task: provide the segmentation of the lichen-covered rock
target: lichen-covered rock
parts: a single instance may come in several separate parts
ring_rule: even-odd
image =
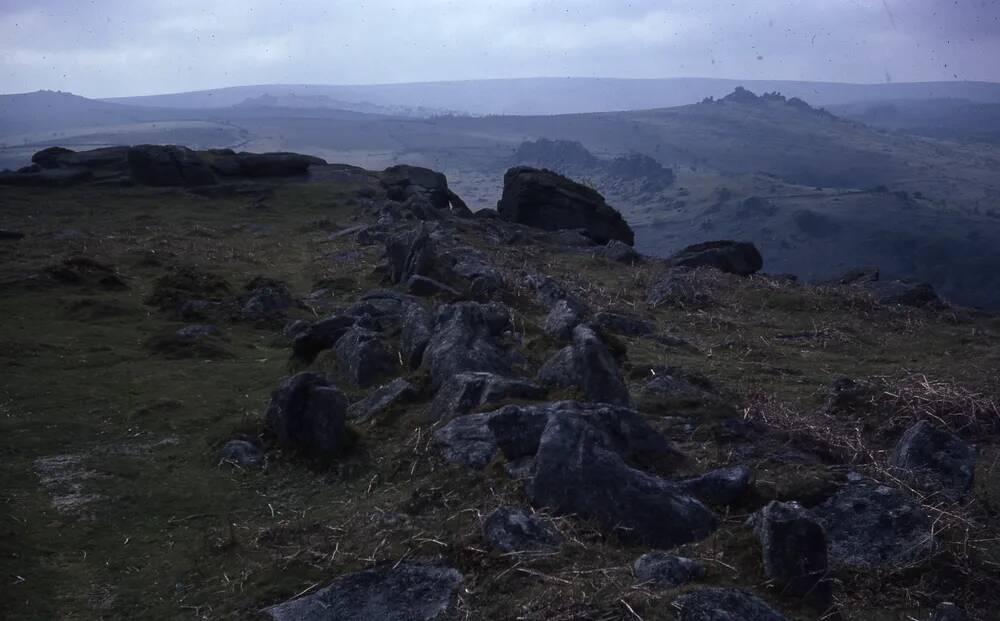
[[[424,225],[416,229],[398,234],[386,239],[385,246],[390,278],[393,283],[403,283],[415,275],[426,276],[431,275],[433,266],[435,262],[435,246],[428,230]]]
[[[659,551],[655,551],[645,554],[636,560],[633,567],[635,576],[639,581],[653,583],[659,586],[672,588],[702,579],[705,575],[704,567],[699,563],[691,559]]]
[[[354,385],[360,388],[370,387],[398,370],[398,363],[380,341],[378,333],[356,326],[349,329],[337,342],[335,349],[338,366]]]
[[[263,612],[276,621],[430,621],[444,615],[451,607],[454,592],[462,581],[461,573],[452,568],[410,563],[396,563],[374,568],[341,577],[314,593],[267,608]]]
[[[401,354],[404,366],[410,369],[417,369],[422,362],[425,349],[431,338],[433,323],[431,315],[421,306],[415,304],[407,308],[403,319],[401,337]]]
[[[571,340],[573,329],[582,322],[585,316],[585,309],[569,300],[561,299],[555,303],[544,321],[543,328],[544,332],[553,338],[564,341]]]
[[[612,356],[598,335],[587,326],[581,325],[574,328],[572,349],[575,367],[578,375],[578,385],[588,400],[598,402],[627,406],[631,405],[631,397]]]
[[[462,302],[445,306],[439,310],[435,318],[433,332],[424,350],[422,366],[430,375],[432,386],[438,388],[455,375],[465,372],[489,372],[507,376],[513,368],[514,356],[500,342],[500,337],[510,326],[510,313],[501,303],[484,304],[469,302]]]
[[[930,493],[940,493],[950,498],[958,498],[967,494],[972,489],[976,458],[975,450],[958,436],[926,420],[918,422],[905,432],[897,444],[890,458],[890,465],[899,472],[900,476],[922,491]]]
[[[348,403],[346,398],[331,381],[321,374],[306,372],[285,379],[273,394],[265,415],[265,425],[275,435],[279,445],[296,450],[313,457],[330,458],[341,455],[348,445],[345,415]]]
[[[409,382],[402,378],[398,378],[375,390],[362,400],[350,406],[347,413],[349,418],[358,422],[362,422],[374,419],[381,419],[384,413],[400,405],[405,404],[413,400],[417,394],[415,387]]]
[[[554,550],[562,544],[563,537],[550,520],[534,515],[525,509],[514,507],[499,507],[488,515],[483,522],[483,536],[492,548],[505,552],[532,552]]]
[[[428,418],[433,421],[448,420],[458,415],[465,414],[505,400],[536,400],[544,397],[544,390],[530,381],[516,378],[509,378],[487,372],[459,373],[446,381],[438,391],[428,410]]]

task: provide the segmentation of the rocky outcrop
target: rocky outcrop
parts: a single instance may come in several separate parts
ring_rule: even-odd
[[[625,406],[631,405],[631,396],[611,354],[595,331],[586,325],[579,325],[573,328],[571,345],[559,351],[543,365],[536,377],[541,384],[554,388],[575,387],[590,401]]]
[[[210,185],[217,183],[215,175],[207,163],[193,151],[185,147],[153,145],[142,145],[128,149],[128,165],[131,177],[135,182],[145,185],[157,187],[172,186],[185,186],[190,187]]]
[[[345,416],[348,405],[347,399],[328,378],[318,373],[301,373],[284,380],[273,394],[265,415],[265,425],[275,436],[280,446],[296,450],[313,457],[332,458],[341,455],[349,444]]]
[[[387,565],[344,576],[314,593],[267,608],[263,612],[276,621],[328,621],[334,619],[341,621],[429,621],[439,618],[450,609],[454,593],[462,580],[461,574],[452,568],[401,562]]]
[[[590,239],[597,243],[604,244],[611,240],[616,239],[630,245],[634,244],[634,233],[617,210],[609,206],[599,192],[548,170],[519,167],[510,169],[505,175],[503,195],[497,209],[501,219],[551,231],[563,229],[582,229]]]
[[[500,337],[510,326],[510,312],[500,303],[482,304],[471,302],[462,302],[442,307],[436,315],[432,334],[424,350],[422,366],[430,376],[432,385],[437,389],[455,375],[465,372],[487,372],[508,376],[513,367],[515,357],[500,343]]]
[[[536,400],[543,397],[545,391],[533,383],[523,379],[509,378],[487,372],[470,372],[455,375],[447,380],[438,391],[433,401],[428,408],[428,419],[434,421],[447,420],[506,400]]]
[[[414,276],[427,276],[431,274],[435,259],[435,246],[426,227],[422,226],[417,229],[400,233],[387,239],[385,246],[389,269],[389,276],[393,283],[404,283]]]
[[[347,412],[349,418],[357,422],[364,422],[375,419],[382,423],[386,413],[396,408],[409,403],[418,396],[414,386],[405,379],[398,378],[375,390],[362,400],[350,406]]]
[[[287,152],[254,153],[244,152],[237,153],[229,149],[220,149],[207,151],[204,155],[213,171],[220,175],[228,177],[244,177],[253,178],[276,177],[284,177],[308,174],[311,165],[326,165],[325,161],[317,157]]]
[[[750,242],[726,241],[706,242],[689,246],[671,256],[668,260],[670,266],[692,268],[706,267],[718,269],[723,272],[746,276],[756,273],[763,267],[763,259],[756,247]]]
[[[573,329],[583,321],[586,311],[580,304],[576,304],[562,298],[553,305],[543,324],[543,331],[553,338],[564,341],[571,340]]]

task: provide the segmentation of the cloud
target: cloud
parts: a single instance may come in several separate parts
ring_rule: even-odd
[[[614,0],[306,0],[279,2],[184,0],[123,1],[7,0],[0,16],[0,92],[14,92],[51,88],[98,96],[153,93],[255,83],[362,83],[533,76],[671,77],[692,76],[854,81],[962,79],[1000,80],[1000,66],[989,60],[1000,56],[1000,4],[995,0],[758,0]]]

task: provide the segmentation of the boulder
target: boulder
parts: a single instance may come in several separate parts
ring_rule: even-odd
[[[401,354],[405,368],[412,369],[418,368],[422,362],[425,349],[431,338],[433,327],[433,322],[431,316],[422,306],[415,304],[407,308],[403,320],[401,338]]]
[[[415,196],[425,199],[432,206],[436,209],[448,209],[451,204],[452,193],[448,186],[447,180],[444,174],[425,168],[407,165],[398,165],[386,169],[381,174],[381,184],[385,189],[390,200],[402,203]]]
[[[575,304],[568,300],[561,299],[554,305],[544,321],[543,328],[544,332],[553,338],[564,341],[570,340],[574,328],[584,320],[585,310],[580,304]]]
[[[563,229],[584,229],[588,237],[598,243],[605,244],[614,238],[631,246],[634,242],[634,233],[619,212],[607,204],[603,196],[595,190],[548,170],[516,166],[505,173],[503,194],[497,208],[498,214],[505,220],[551,231]]]
[[[230,150],[209,150],[205,156],[214,172],[224,176],[238,176],[255,178],[295,176],[307,174],[311,165],[326,165],[325,161],[317,157],[295,153],[283,152],[259,153],[242,152],[237,154]]]
[[[806,512],[799,504],[772,501],[755,516],[755,532],[761,545],[766,576],[776,585],[782,594],[797,597],[805,597],[825,608],[831,599],[830,584],[826,579],[828,571],[828,557],[826,536],[823,526]]]
[[[133,181],[145,185],[158,187],[171,186],[195,187],[216,184],[216,177],[206,162],[193,151],[185,147],[169,145],[141,145],[130,148],[128,152],[128,166]]]
[[[850,270],[834,278],[822,282],[819,284],[844,286],[849,285],[859,285],[879,281],[880,277],[880,269],[877,267],[858,267]]]
[[[347,411],[348,418],[358,422],[363,422],[374,419],[381,419],[384,413],[400,405],[410,403],[417,395],[417,391],[411,383],[400,377],[375,390],[362,400],[350,406]]]
[[[714,515],[698,501],[682,493],[679,488],[665,480],[630,467],[619,453],[607,447],[604,435],[581,416],[568,412],[556,412],[550,416],[534,459],[534,476],[526,482],[526,491],[534,506],[549,508],[559,514],[569,514],[596,521],[602,528],[629,543],[639,543],[667,548],[702,539],[714,531],[717,524]]]
[[[480,413],[458,417],[434,432],[433,441],[447,461],[478,470],[482,469],[492,461],[498,451],[497,440],[488,423],[493,413]]]
[[[578,386],[589,401],[626,406],[631,405],[631,397],[613,358],[603,342],[592,329],[583,324],[574,328],[572,346],[573,358],[578,380]]]
[[[499,507],[488,515],[483,522],[483,531],[484,537],[491,548],[507,553],[518,552],[535,552],[556,550],[561,544],[564,538],[550,520],[534,515],[525,509],[514,507]]]
[[[559,350],[542,365],[536,377],[537,381],[542,385],[554,389],[578,387],[579,378],[572,346],[567,346]]]
[[[348,443],[345,415],[348,403],[346,398],[331,381],[321,374],[306,372],[285,379],[273,394],[265,415],[265,425],[276,437],[279,445],[296,450],[313,457],[330,458],[339,456],[346,450]]]
[[[505,400],[536,400],[544,397],[545,391],[541,388],[528,380],[505,377],[488,372],[471,372],[454,375],[442,385],[428,409],[428,419],[434,421],[447,420]]]
[[[307,328],[299,330],[293,339],[292,345],[293,355],[298,360],[308,363],[312,363],[321,351],[333,348],[341,337],[357,323],[357,318],[346,315],[333,315],[313,324]]]
[[[370,387],[398,370],[398,363],[382,344],[376,332],[355,326],[345,332],[335,345],[335,349],[338,366],[354,385],[360,388]]]
[[[416,229],[395,235],[386,240],[385,245],[390,277],[393,283],[404,283],[413,276],[430,274],[435,261],[435,253],[434,244],[426,227],[422,226]]]
[[[453,595],[462,580],[461,574],[452,568],[403,562],[399,562],[343,576],[325,587],[311,594],[267,608],[263,611],[275,621],[426,621],[440,618],[451,608]]]
[[[63,187],[91,181],[94,177],[93,171],[85,169],[71,168],[73,169],[42,169],[37,171],[15,172],[0,171],[0,185],[31,187],[46,187],[50,188]]]
[[[613,261],[629,265],[635,265],[641,261],[641,255],[630,245],[614,239],[595,252],[597,255]]]
[[[700,476],[684,480],[679,484],[682,490],[710,506],[731,506],[736,505],[745,498],[749,488],[751,476],[751,470],[747,467],[741,465],[714,470]]]
[[[926,513],[916,500],[904,491],[864,480],[857,475],[851,475],[851,481],[823,503],[811,510],[811,514],[824,528],[827,537],[829,563],[832,568],[895,570],[923,562],[934,548],[931,522]]]
[[[231,463],[245,469],[254,469],[263,467],[266,463],[266,459],[264,454],[258,446],[250,442],[243,440],[231,440],[222,447],[219,453],[219,463]]]
[[[670,270],[664,277],[654,282],[648,289],[647,300],[650,305],[655,307],[662,306],[695,307],[703,305],[708,301],[708,296],[698,290],[695,283],[690,275],[680,270]]]
[[[651,334],[654,330],[653,324],[636,316],[626,314],[610,312],[600,312],[595,314],[592,320],[592,325],[609,333],[632,337],[639,337]]]
[[[930,621],[968,621],[967,615],[957,606],[950,602],[943,602],[937,606]]]
[[[752,243],[725,240],[706,242],[689,246],[671,256],[667,261],[671,266],[691,268],[708,267],[717,269],[723,272],[746,276],[756,273],[763,267],[763,260],[758,250]]]
[[[957,499],[969,493],[972,489],[976,460],[976,451],[961,438],[927,420],[921,420],[906,431],[897,444],[889,460],[889,465],[899,471],[899,476],[922,491],[930,493],[940,493],[949,498]]]
[[[655,551],[643,555],[635,561],[633,568],[635,576],[639,581],[646,583],[652,583],[658,586],[673,588],[702,579],[705,575],[704,567],[699,563],[691,559],[659,551]]]
[[[499,338],[510,325],[510,315],[506,307],[498,303],[482,304],[474,302],[462,302],[441,307],[435,318],[433,332],[423,354],[422,368],[426,369],[431,379],[432,386],[436,389],[443,385],[448,379],[459,373],[479,371],[507,375],[513,367],[514,357],[499,343]]]
[[[673,601],[673,606],[679,610],[678,621],[789,621],[786,617],[775,611],[761,599],[743,590],[720,588],[707,588],[682,595]]]
[[[453,296],[458,296],[459,292],[447,285],[434,279],[419,275],[412,275],[406,282],[406,288],[408,293],[422,297],[429,297],[443,294]]]
[[[896,281],[876,281],[863,283],[858,286],[870,295],[873,300],[879,304],[889,306],[938,307],[944,304],[930,284],[911,280],[898,280]]]

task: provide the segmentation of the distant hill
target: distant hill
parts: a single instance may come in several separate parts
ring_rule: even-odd
[[[721,97],[740,85],[757,92],[779,91],[790,97],[798,97],[820,106],[894,99],[957,98],[980,102],[1000,102],[1000,84],[980,82],[946,82],[854,84],[800,81],[711,79],[699,78],[647,79],[563,78],[531,78],[369,85],[254,85],[150,96],[115,98],[106,101],[141,106],[188,108],[231,107],[247,99],[268,95],[276,97],[293,96],[301,97],[324,96],[346,102],[365,102],[377,106],[401,106],[445,111],[456,110],[471,114],[538,115],[633,110],[677,106],[695,103],[708,96]]]
[[[831,111],[841,116],[862,122],[870,126],[892,131],[904,132],[949,140],[976,141],[1000,144],[1000,103],[984,102],[948,98],[944,99],[903,99],[847,104],[832,107]]]

